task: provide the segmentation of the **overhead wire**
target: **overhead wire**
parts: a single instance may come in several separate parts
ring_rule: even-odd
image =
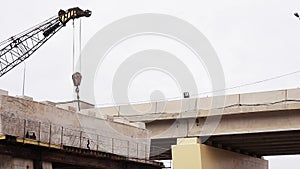
[[[275,76],[261,80],[256,81],[243,84],[221,89],[208,91],[195,94],[190,95],[193,97],[198,97],[202,95],[209,94],[213,94],[219,92],[231,90],[248,86],[250,86],[262,83],[269,81],[270,81],[278,79],[292,75],[299,73],[300,73],[300,70],[296,70],[298,71],[295,71],[287,73],[281,75]],[[154,102],[151,100],[145,100],[141,101],[136,101],[123,103],[119,103],[115,104],[113,103],[108,103],[96,104],[96,106],[103,106],[120,105],[145,103]],[[175,97],[171,97],[159,100],[157,100],[157,102],[164,101],[169,101],[177,99],[182,99],[182,96],[179,96]]]
[[[292,72],[276,76],[261,80],[248,83],[246,83],[244,84],[231,87],[217,90],[210,91],[208,92],[204,92],[193,95],[191,96],[197,96],[205,94],[209,94],[223,91],[230,90],[243,87],[254,85],[269,81],[277,79],[288,76],[295,74],[300,73],[300,70],[298,70],[293,72]]]

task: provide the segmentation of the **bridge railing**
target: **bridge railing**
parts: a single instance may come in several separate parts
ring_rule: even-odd
[[[131,139],[115,138],[110,137],[87,132],[81,128],[74,128],[66,127],[56,124],[44,122],[37,121],[30,119],[23,119],[9,116],[2,114],[0,116],[0,134],[14,136],[20,139],[34,141],[40,144],[52,146],[63,149],[65,145],[66,146],[73,147],[90,150],[105,152],[124,156],[129,158],[142,159],[149,159],[150,153],[150,147],[149,143],[145,142],[136,142]]]

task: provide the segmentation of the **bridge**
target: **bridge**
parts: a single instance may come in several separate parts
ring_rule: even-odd
[[[157,102],[126,106],[108,107],[97,110],[97,112],[108,112],[114,115],[114,118],[126,119],[130,122],[144,122],[147,129],[151,131],[151,159],[172,159],[171,146],[176,144],[178,138],[182,138],[195,137],[200,138],[203,144],[228,151],[260,159],[265,156],[278,155],[287,155],[300,154],[300,148],[299,144],[300,138],[300,89],[288,89],[275,91],[239,94],[213,97],[199,98],[194,98],[164,102]],[[205,125],[212,125],[207,123],[207,121],[217,124],[211,126],[212,130],[205,130]]]
[[[81,102],[83,109],[79,112],[72,111],[72,102],[58,103],[40,103],[29,100],[2,95],[1,100],[1,118],[3,123],[6,116],[12,117],[11,112],[19,118],[23,117],[28,120],[28,117],[34,117],[42,121],[54,121],[58,124],[63,124],[67,126],[76,124],[79,130],[71,133],[79,140],[74,142],[74,138],[69,137],[70,133],[62,126],[56,128],[56,134],[51,141],[56,140],[56,144],[64,147],[73,147],[75,152],[81,150],[95,152],[99,151],[99,147],[107,147],[100,150],[120,158],[128,157],[125,161],[133,161],[134,165],[142,164],[146,167],[163,167],[150,160],[175,159],[185,165],[185,158],[175,153],[184,154],[191,159],[200,154],[203,169],[222,168],[221,164],[229,166],[241,166],[240,168],[259,168],[268,169],[267,161],[263,159],[263,156],[300,154],[300,148],[298,144],[300,140],[300,88],[274,91],[199,98],[189,98],[181,100],[166,101],[131,105],[122,105],[110,107],[95,108],[89,104]],[[121,131],[128,134],[115,139],[121,141],[113,141],[107,138],[100,141],[98,135],[109,136],[117,136],[121,134],[115,131]],[[38,123],[30,125],[20,122],[18,126],[31,126],[31,129],[22,129],[22,131],[40,131]],[[19,132],[16,142],[22,143],[23,134]],[[88,140],[93,143],[91,150],[86,148]],[[220,165],[215,167],[213,161],[220,161]],[[186,152],[189,146],[194,146],[193,150]],[[55,112],[59,117],[48,115]],[[114,143],[120,147],[114,148]],[[107,132],[107,128],[114,129]],[[69,141],[73,139],[72,146]],[[192,153],[195,149],[200,151]],[[50,138],[48,136],[38,138]],[[103,142],[107,146],[101,145]],[[107,125],[103,125],[104,121]]]
[[[29,98],[12,97],[7,95],[7,92],[0,91],[0,116],[0,169],[18,169],[22,168],[31,169],[61,169],[65,168],[94,169],[159,169],[163,167],[162,163],[153,161],[149,159],[150,143],[147,130],[136,127],[107,120],[96,118],[76,113],[73,109],[67,110],[59,108],[48,102],[44,103],[36,102]]]

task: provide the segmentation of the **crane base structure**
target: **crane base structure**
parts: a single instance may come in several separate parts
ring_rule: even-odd
[[[268,169],[268,161],[263,159],[253,157],[217,148],[202,144],[200,144],[200,140],[197,138],[184,138],[177,140],[177,145],[172,145],[172,151],[173,169],[235,169],[233,168],[240,169]]]

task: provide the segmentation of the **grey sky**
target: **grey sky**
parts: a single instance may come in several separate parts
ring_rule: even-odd
[[[159,13],[172,15],[187,21],[199,29],[209,40],[217,52],[223,67],[227,87],[234,86],[263,79],[299,70],[299,55],[300,23],[292,14],[300,9],[300,0],[245,0],[241,1],[235,0],[212,0],[208,1],[196,0],[175,1],[171,0],[154,0],[150,1],[132,0],[121,1],[113,0],[105,1],[87,0],[69,1],[53,0],[49,1],[31,0],[21,1],[13,0],[7,1],[1,0],[1,7],[0,14],[1,22],[0,41],[20,32],[57,14],[59,9],[66,9],[76,6],[94,11],[91,18],[82,18],[82,48],[91,37],[99,30],[110,23],[126,16],[143,13]],[[71,77],[72,71],[72,27],[70,23],[27,60],[26,85],[25,94],[32,97],[36,100],[62,101],[74,99]],[[120,55],[127,56],[138,50],[150,48],[159,48],[175,53],[192,71],[198,86],[198,91],[209,91],[210,87],[205,71],[200,63],[193,62],[193,56],[188,50],[169,39],[148,36],[141,38],[137,38],[126,41],[110,53],[102,72],[96,79],[97,93],[96,104],[111,103],[111,80],[116,69],[123,59]],[[166,98],[180,96],[175,82],[170,78],[158,72],[147,72],[138,76],[133,80],[129,90],[129,97],[132,101],[149,100],[152,91],[161,90]],[[300,87],[300,73],[284,78],[233,90],[226,93],[240,93]],[[22,95],[22,77],[23,63],[0,79],[0,88],[8,90],[11,95]],[[277,169],[289,166],[288,169],[298,168],[296,164],[300,157],[287,158],[279,157],[272,157],[270,161],[271,169]]]

